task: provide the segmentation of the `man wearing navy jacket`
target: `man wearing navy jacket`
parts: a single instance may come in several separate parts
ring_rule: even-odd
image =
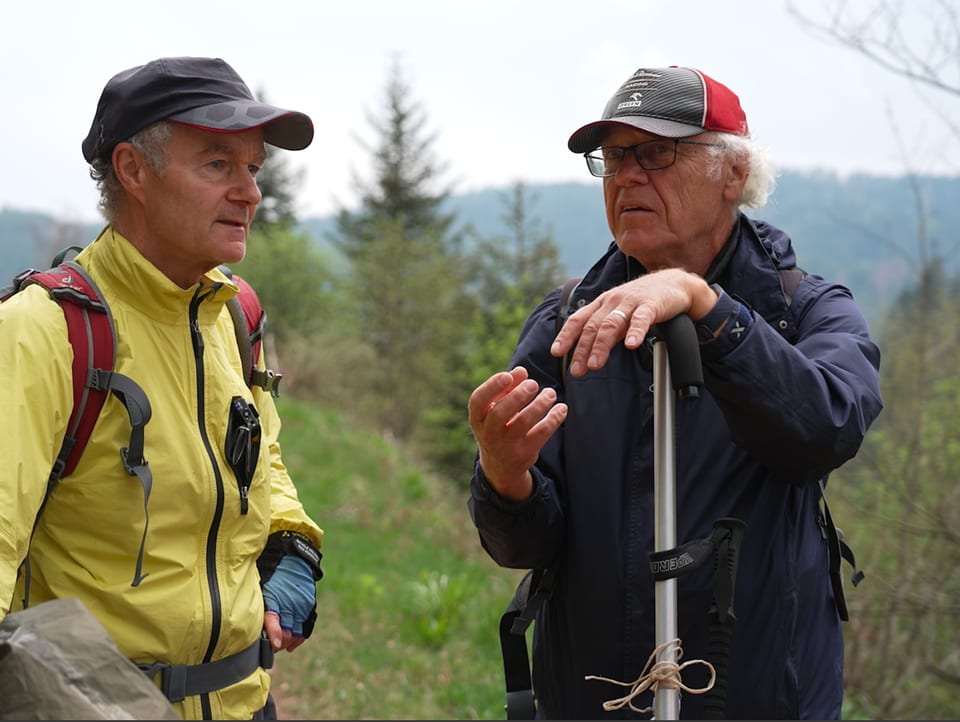
[[[880,412],[879,353],[849,289],[811,273],[796,272],[797,283],[783,284],[797,264],[790,238],[781,230],[745,215],[744,208],[761,208],[773,187],[774,174],[766,153],[751,136],[739,99],[730,89],[695,68],[640,68],[616,91],[599,119],[574,131],[567,147],[585,157],[590,174],[602,179],[606,213],[613,241],[574,291],[571,315],[558,333],[558,289],[528,316],[508,371],[495,373],[472,393],[468,418],[479,447],[468,505],[485,551],[502,567],[557,569],[553,595],[539,611],[534,628],[533,684],[540,717],[585,719],[638,714],[627,708],[605,712],[603,702],[623,696],[624,690],[596,677],[628,682],[637,679],[655,647],[655,602],[649,555],[654,549],[654,412],[648,331],[657,324],[687,313],[696,326],[704,378],[702,398],[676,408],[677,541],[709,537],[715,521],[729,516],[746,522],[735,592],[736,624],[730,645],[725,713],[732,718],[840,718],[843,689],[842,598],[830,577],[831,556],[820,506],[821,481],[856,454],[868,428]],[[678,578],[678,630],[684,660],[708,659],[708,611],[714,599],[712,565],[708,564]],[[704,696],[684,692],[679,706],[682,718],[703,718]],[[682,671],[688,688],[708,686],[707,667],[694,665]],[[649,692],[632,702],[639,709],[652,702]]]

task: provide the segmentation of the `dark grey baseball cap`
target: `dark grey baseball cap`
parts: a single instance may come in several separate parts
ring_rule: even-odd
[[[658,68],[639,68],[624,82],[607,103],[599,120],[588,123],[575,131],[568,140],[568,149],[576,153],[586,153],[597,147],[608,130],[617,125],[627,125],[662,137],[679,138],[696,135],[710,130],[742,136],[749,135],[748,122],[737,95],[726,86],[699,70],[685,67],[670,66]]]
[[[170,57],[157,59],[119,73],[109,80],[102,92],[90,131],[82,144],[84,158],[89,162],[109,155],[115,146],[158,120],[168,119],[204,130],[228,133],[263,127],[265,143],[288,150],[301,150],[311,144],[314,134],[313,122],[306,114],[259,102],[233,68],[221,59],[200,57]]]

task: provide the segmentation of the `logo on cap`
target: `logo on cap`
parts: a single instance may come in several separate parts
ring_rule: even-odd
[[[617,111],[627,108],[639,108],[642,104],[642,94],[638,92],[635,92],[630,95],[630,100],[618,104]]]

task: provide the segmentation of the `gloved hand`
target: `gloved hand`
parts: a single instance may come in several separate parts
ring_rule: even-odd
[[[284,555],[268,580],[262,584],[262,591],[266,613],[276,614],[279,618],[279,625],[283,632],[283,640],[277,640],[275,635],[268,629],[274,649],[282,649],[289,633],[296,643],[288,647],[291,651],[310,635],[315,620],[316,590],[313,571],[307,562],[299,556]]]

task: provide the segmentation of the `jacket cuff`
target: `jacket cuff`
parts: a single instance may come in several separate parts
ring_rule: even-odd
[[[711,286],[718,294],[719,298],[713,309],[694,324],[703,356],[713,358],[723,357],[741,343],[753,322],[753,315],[746,306],[728,294],[717,283]]]
[[[541,490],[541,478],[535,466],[531,471],[533,482],[533,489],[531,494],[528,498],[521,501],[513,501],[502,496],[494,489],[485,476],[479,461],[476,461],[472,486],[472,493],[476,500],[488,503],[505,512],[516,513],[521,511],[532,503]]]
[[[266,546],[257,561],[257,565],[261,579],[261,583],[268,581],[283,557],[289,555],[297,556],[304,560],[310,567],[316,582],[323,578],[323,572],[320,565],[322,554],[306,536],[292,531],[284,530],[271,534],[268,538]]]

